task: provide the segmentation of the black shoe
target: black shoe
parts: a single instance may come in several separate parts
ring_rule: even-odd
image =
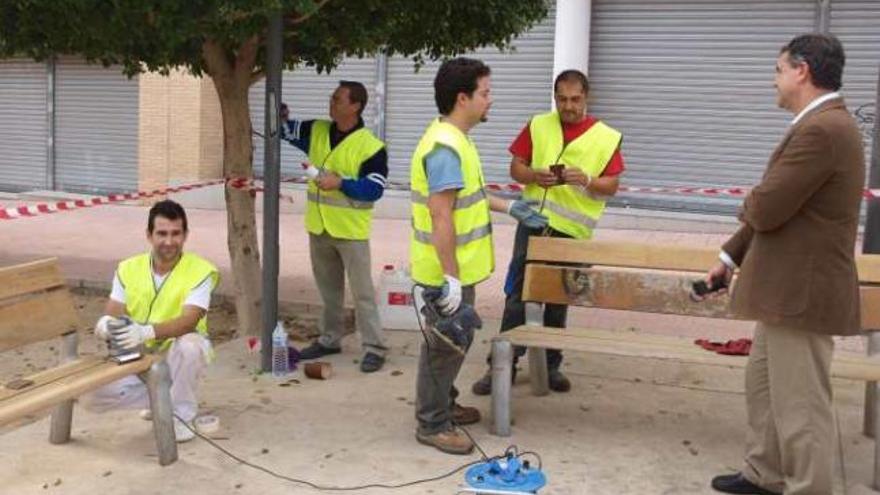
[[[557,369],[548,371],[549,387],[552,391],[564,393],[570,391],[571,387],[571,383],[567,377],[566,377]]]
[[[472,391],[475,395],[482,396],[486,396],[491,394],[492,386],[492,372],[490,370],[481,378],[472,385]],[[515,367],[512,370],[511,379],[511,383],[515,383],[516,373],[517,371]]]
[[[760,487],[752,483],[743,476],[741,472],[727,475],[720,475],[713,478],[711,482],[711,487],[716,490],[721,492],[734,494],[747,495],[782,495],[781,493],[773,492]]]
[[[311,360],[323,357],[329,355],[337,354],[341,352],[341,348],[337,348],[327,347],[317,342],[315,342],[301,351],[300,354],[300,360],[306,361],[307,360]]]
[[[363,357],[360,364],[360,370],[365,373],[371,373],[380,370],[385,362],[385,358],[377,354],[371,352],[367,352]]]

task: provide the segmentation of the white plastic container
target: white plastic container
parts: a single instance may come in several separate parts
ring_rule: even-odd
[[[420,330],[413,303],[413,288],[414,284],[407,269],[397,268],[393,265],[384,265],[380,277],[378,287],[378,306],[382,326],[387,329],[406,330]],[[417,287],[415,292],[419,307],[421,307],[420,291]]]

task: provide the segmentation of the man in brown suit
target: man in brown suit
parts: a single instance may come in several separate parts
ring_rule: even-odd
[[[782,49],[776,63],[775,83],[779,106],[796,116],[771,158],[760,183],[746,196],[739,215],[742,227],[723,245],[719,264],[708,273],[709,280],[731,279],[736,268],[740,268],[730,307],[738,316],[757,321],[753,345],[746,371],[746,397],[748,424],[745,461],[741,473],[714,477],[711,486],[720,492],[742,494],[831,495],[833,470],[832,395],[829,374],[833,346],[832,335],[852,335],[860,332],[858,278],[854,261],[854,251],[865,172],[863,146],[859,131],[838,93],[845,59],[841,44],[834,36],[810,34],[796,37]]]

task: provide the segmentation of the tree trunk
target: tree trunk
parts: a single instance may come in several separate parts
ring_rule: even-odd
[[[255,195],[249,191],[226,186],[225,193],[227,210],[228,246],[235,283],[235,301],[240,334],[259,336],[262,329],[262,300],[261,269],[255,215]],[[218,93],[222,114],[224,142],[223,165],[225,178],[253,177],[253,166],[252,127],[250,118],[248,96],[249,83],[215,74],[213,80]]]

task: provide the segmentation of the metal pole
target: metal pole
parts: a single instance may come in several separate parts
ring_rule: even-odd
[[[880,254],[880,198],[869,197],[867,201],[867,214],[864,231],[863,242],[863,254]],[[869,171],[869,187],[873,189],[880,187],[880,124],[876,115],[876,110],[880,105],[880,66],[878,66],[878,81],[876,90],[874,126],[873,131],[871,161]],[[874,416],[878,413],[875,409],[875,398],[876,382],[870,382],[866,383],[865,402],[864,432],[867,436],[874,437],[875,433],[875,425]],[[868,333],[868,355],[880,354],[880,332],[875,329],[866,329]]]
[[[375,90],[376,98],[376,109],[377,113],[376,120],[376,136],[384,142],[386,133],[386,100],[387,78],[387,71],[388,57],[386,52],[383,51],[378,54],[376,68],[377,74]]]
[[[831,11],[831,0],[817,0],[815,22],[815,31],[819,33],[828,33],[830,29]]]
[[[265,115],[264,148],[265,167],[264,171],[263,242],[263,285],[262,289],[263,329],[261,337],[261,367],[264,372],[270,372],[272,365],[272,333],[277,322],[279,257],[279,208],[280,178],[280,108],[282,83],[283,37],[281,12],[277,12],[269,18],[267,42]]]
[[[55,56],[50,56],[47,61],[47,137],[46,148],[47,152],[46,165],[46,188],[50,190],[55,190],[57,185],[56,176],[56,154],[55,150],[56,120],[56,111],[55,107],[56,97],[56,67],[57,61]]]

